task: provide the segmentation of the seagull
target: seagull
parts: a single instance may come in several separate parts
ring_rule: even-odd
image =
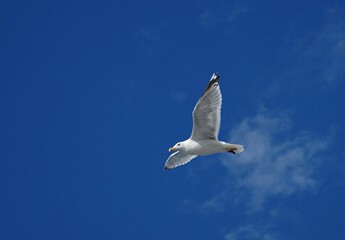
[[[193,126],[192,133],[189,139],[179,142],[169,149],[169,153],[175,151],[166,161],[164,167],[165,170],[170,170],[187,163],[198,156],[208,155],[216,153],[225,152],[233,153],[234,154],[241,153],[245,148],[241,145],[228,143],[218,140],[218,135],[220,127],[221,117],[221,112],[222,96],[218,82],[221,77],[216,73],[214,73],[211,78],[207,87],[195,106],[192,114],[193,118]]]

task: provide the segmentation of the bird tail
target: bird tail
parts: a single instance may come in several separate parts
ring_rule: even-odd
[[[242,145],[235,144],[231,144],[227,143],[226,145],[226,149],[228,152],[235,153],[237,154],[242,152],[243,150],[244,152],[244,146]]]

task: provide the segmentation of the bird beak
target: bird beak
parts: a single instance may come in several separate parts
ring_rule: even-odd
[[[175,151],[175,148],[173,147],[169,149],[169,152]]]

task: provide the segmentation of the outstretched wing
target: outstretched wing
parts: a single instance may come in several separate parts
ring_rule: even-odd
[[[221,116],[221,111],[222,97],[218,81],[220,78],[219,74],[214,73],[211,78],[209,83],[205,91],[202,96],[197,103],[193,111],[193,128],[192,132],[191,139],[195,140],[212,139],[218,139],[218,135],[220,126]]]
[[[169,170],[176,167],[183,165],[187,163],[196,157],[198,156],[196,155],[189,155],[185,153],[177,151],[169,156],[169,157],[165,163],[164,168]]]

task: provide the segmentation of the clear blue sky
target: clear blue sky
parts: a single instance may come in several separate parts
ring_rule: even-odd
[[[341,1],[157,1],[5,1],[0,2],[0,204],[0,239],[84,239],[215,239],[234,240],[345,239],[345,149],[345,93],[345,3]],[[162,170],[170,146],[189,137],[192,125],[191,112],[213,72],[221,74],[220,84],[223,96],[222,121],[219,139],[245,145],[246,151],[239,155],[221,154],[197,158],[187,165],[170,171]]]

